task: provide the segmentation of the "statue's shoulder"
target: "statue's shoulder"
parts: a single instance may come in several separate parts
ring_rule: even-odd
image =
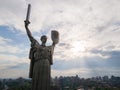
[[[49,49],[52,49],[53,47],[51,44],[50,46],[45,46]]]
[[[31,47],[36,48],[40,47],[40,45],[38,41],[37,40],[33,40],[31,43]]]

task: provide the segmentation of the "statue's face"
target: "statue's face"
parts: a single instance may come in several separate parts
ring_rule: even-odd
[[[42,43],[46,43],[47,39],[47,37],[43,36],[41,38]]]

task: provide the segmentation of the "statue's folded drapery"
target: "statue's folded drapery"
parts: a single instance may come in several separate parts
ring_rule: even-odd
[[[51,54],[53,54],[54,46],[43,46],[35,44],[32,44],[32,46],[30,50],[29,58],[31,59],[30,68],[29,77],[32,78],[32,90],[49,90],[50,88],[50,76],[51,72],[50,69],[51,71],[51,66],[49,66],[53,63],[52,58],[53,55]]]

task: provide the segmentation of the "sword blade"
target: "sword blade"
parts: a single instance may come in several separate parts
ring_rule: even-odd
[[[30,17],[31,5],[32,4],[28,4],[27,14],[26,19],[26,21],[29,21]]]

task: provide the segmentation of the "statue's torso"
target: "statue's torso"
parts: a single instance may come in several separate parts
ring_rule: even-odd
[[[48,59],[50,55],[50,49],[48,47],[44,46],[38,46],[40,47],[36,47],[36,49],[34,53],[34,58],[35,60],[39,60]]]

